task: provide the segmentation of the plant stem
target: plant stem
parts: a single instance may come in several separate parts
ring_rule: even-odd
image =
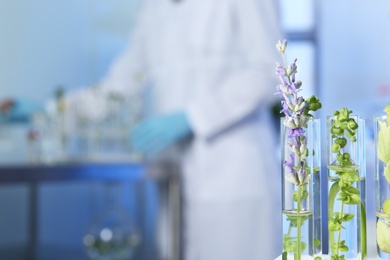
[[[362,253],[362,259],[366,259],[367,253],[367,239],[366,232],[366,211],[363,202],[360,203],[361,209],[361,237],[362,243],[361,247]]]
[[[338,237],[336,251],[336,255],[339,256],[339,246],[341,238],[341,229],[339,229],[338,232]],[[341,202],[340,210],[339,215],[339,219],[341,219],[343,214],[344,202]]]
[[[333,209],[335,201],[337,195],[340,190],[340,188],[338,184],[338,182],[334,182],[332,186],[329,193],[328,204],[328,221],[330,221],[333,215],[334,209]],[[331,232],[329,232],[329,239],[330,245],[333,245],[334,243],[335,238],[334,237],[334,230],[331,234]],[[331,246],[332,255],[336,255],[335,254],[333,247]]]
[[[286,63],[284,54],[282,54],[283,61],[284,67],[285,68],[287,68],[287,64]],[[290,76],[287,76],[288,82],[290,85],[292,82]],[[294,93],[293,96],[295,97]]]
[[[297,256],[295,260],[301,260],[301,216],[300,216],[302,205],[302,190],[303,186],[299,186],[298,189],[298,196],[297,201],[298,205],[297,210]]]

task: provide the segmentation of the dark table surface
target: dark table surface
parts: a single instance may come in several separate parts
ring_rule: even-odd
[[[30,164],[4,165],[0,165],[0,183],[38,182],[47,181],[85,180],[138,180],[145,177],[145,166],[139,163],[124,162],[102,163],[96,162],[74,163],[71,162],[67,163],[61,163],[49,165],[39,164],[40,165]]]

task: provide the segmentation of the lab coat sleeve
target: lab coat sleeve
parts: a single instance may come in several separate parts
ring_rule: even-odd
[[[104,91],[113,91],[122,93],[128,96],[132,96],[137,95],[143,86],[143,81],[145,80],[147,72],[147,56],[145,40],[148,30],[150,19],[148,15],[148,11],[149,7],[147,6],[142,11],[136,23],[132,36],[128,45],[124,52],[115,59],[104,78],[99,82],[99,87]]]
[[[124,50],[111,64],[107,72],[100,81],[93,85],[81,87],[66,94],[65,100],[67,108],[65,120],[70,132],[74,128],[79,120],[98,121],[105,117],[108,107],[108,97],[112,94],[121,95],[127,99],[139,103],[139,101],[146,77],[147,66],[146,57],[144,49],[145,34],[149,25],[149,5],[145,5],[140,11],[127,47]],[[52,114],[56,109],[56,105],[54,100],[49,100],[46,105],[47,111]]]
[[[197,97],[187,108],[187,113],[192,129],[196,136],[203,138],[210,138],[240,121],[254,112],[261,106],[269,106],[271,102],[275,101],[274,96],[276,90],[277,78],[274,71],[275,64],[280,58],[276,49],[275,45],[281,36],[277,13],[277,7],[274,0],[245,0],[235,1],[231,1],[232,19],[234,22],[234,29],[235,38],[238,41],[241,65],[232,70],[227,73],[214,90],[210,89],[209,92]]]

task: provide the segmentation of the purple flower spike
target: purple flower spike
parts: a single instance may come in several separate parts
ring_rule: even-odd
[[[278,86],[277,84],[277,92],[274,94],[277,94],[283,96],[288,90],[287,86],[283,84],[279,84]]]
[[[310,178],[310,175],[306,172],[305,165],[303,161],[301,161],[301,167],[298,172],[297,174],[298,176],[299,181],[299,185],[303,185],[307,183]]]
[[[291,76],[295,74],[297,69],[297,67],[296,63],[297,59],[295,59],[293,63],[292,62],[288,68],[287,68],[286,72],[287,76]]]
[[[299,184],[299,178],[297,172],[294,170],[291,171],[285,176],[286,180],[292,183],[297,186],[299,186],[300,182]]]
[[[294,168],[293,166],[294,164],[295,159],[293,154],[290,154],[291,161],[290,162],[286,161],[284,162],[283,166],[287,168],[288,172],[285,177],[287,181],[288,181],[294,184],[295,185],[299,185],[299,179],[298,174]]]
[[[282,55],[283,61],[283,65],[276,63],[276,74],[280,80],[280,84],[276,86],[278,91],[274,94],[280,95],[282,99],[281,103],[282,107],[279,113],[284,113],[284,117],[282,124],[287,128],[286,130],[287,140],[283,141],[287,152],[289,152],[291,160],[284,161],[283,165],[283,169],[285,173],[285,180],[290,182],[297,186],[301,186],[307,183],[310,178],[311,174],[306,168],[306,157],[310,154],[307,146],[307,142],[304,129],[308,128],[308,122],[312,115],[309,111],[315,111],[309,104],[310,100],[306,100],[297,93],[301,91],[302,82],[300,80],[296,80],[297,68],[297,58],[288,67],[286,64],[284,55],[287,45],[287,40],[283,41],[279,41],[276,45],[277,48]]]
[[[300,128],[290,129],[289,128],[290,132],[289,137],[298,137],[303,135],[305,131],[304,132],[303,128],[299,127]]]
[[[286,167],[290,168],[291,170],[294,164],[295,158],[293,154],[290,154],[290,158],[291,160],[290,162],[286,161],[285,161],[283,165]]]
[[[281,64],[277,63],[276,64],[276,75],[284,77],[286,72],[283,66]]]
[[[282,101],[282,107],[283,109],[279,112],[286,114],[284,115],[289,116],[289,108],[286,102],[284,101]]]

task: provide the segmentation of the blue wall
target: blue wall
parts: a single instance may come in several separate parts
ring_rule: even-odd
[[[53,0],[42,0],[32,1],[22,0],[20,1],[2,1],[0,12],[0,97],[8,96],[15,97],[26,96],[38,100],[43,100],[52,95],[55,87],[60,83],[69,89],[91,84],[100,79],[111,61],[123,48],[128,39],[140,0],[116,0],[112,1],[92,0],[71,0],[67,1]]]

